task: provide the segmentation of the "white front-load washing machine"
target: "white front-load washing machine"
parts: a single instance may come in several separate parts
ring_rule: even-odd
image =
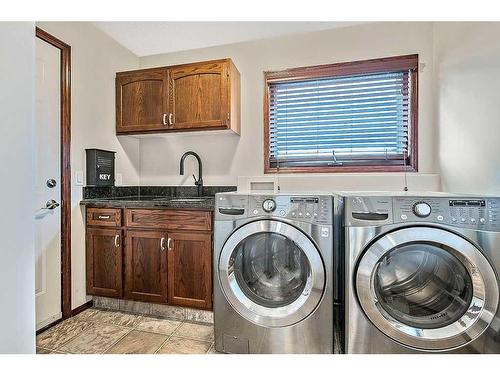
[[[229,353],[333,353],[333,205],[331,196],[310,194],[253,194],[221,193],[216,195],[214,245],[214,313],[215,347],[217,351]]]
[[[414,196],[408,194],[385,196],[375,194],[369,195],[348,195],[344,197],[345,219],[345,348],[347,353],[500,353],[499,273],[500,269],[500,198],[444,195],[443,194]]]

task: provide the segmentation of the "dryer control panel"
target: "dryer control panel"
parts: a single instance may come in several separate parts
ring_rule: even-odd
[[[326,195],[290,195],[272,194],[268,195],[260,194],[245,195],[229,194],[218,194],[216,197],[216,220],[234,220],[240,218],[246,218],[266,216],[286,218],[291,220],[307,222],[318,224],[333,224],[333,197]]]
[[[393,197],[393,217],[395,223],[414,222],[430,222],[439,223],[464,228],[496,231],[500,231],[500,198],[448,197]]]

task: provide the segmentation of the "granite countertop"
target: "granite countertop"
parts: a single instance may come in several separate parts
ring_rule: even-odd
[[[81,200],[79,204],[91,207],[131,208],[164,208],[187,209],[213,210],[215,200],[213,196],[201,197],[169,197],[147,196],[133,196],[129,197],[117,197],[95,198],[89,198]]]
[[[122,186],[118,187],[113,186],[109,187],[83,187],[83,198],[80,202],[81,205],[92,207],[141,208],[162,208],[185,209],[214,210],[215,200],[215,194],[221,192],[235,191],[237,186],[203,186],[203,196],[197,197],[197,187],[191,186]]]

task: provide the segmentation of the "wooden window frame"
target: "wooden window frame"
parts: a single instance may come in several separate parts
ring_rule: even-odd
[[[287,173],[342,173],[375,172],[418,172],[418,54],[407,55],[349,62],[303,67],[286,69],[281,71],[264,71],[264,173],[268,174],[282,172]],[[270,122],[269,115],[270,93],[270,84],[275,83],[299,81],[310,79],[373,73],[380,73],[406,69],[412,70],[411,79],[411,116],[409,130],[410,134],[409,153],[406,165],[379,165],[339,166],[295,167],[284,167],[276,168],[270,166]]]

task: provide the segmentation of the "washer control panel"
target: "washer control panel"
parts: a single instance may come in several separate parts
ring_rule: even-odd
[[[500,198],[447,198],[437,197],[393,197],[393,217],[395,223],[414,222],[432,222],[445,224],[463,228],[478,229],[496,231],[500,231]]]
[[[257,216],[269,216],[286,218],[288,219],[323,224],[328,224],[332,223],[333,202],[331,196],[274,195],[250,195],[248,198],[248,217]]]
[[[248,195],[231,193],[222,193],[216,195],[215,204],[215,220],[236,220],[242,218],[246,218],[266,216],[273,217],[279,217],[297,221],[302,221],[317,224],[333,224],[333,200],[332,196],[326,195],[260,195],[252,194]]]

